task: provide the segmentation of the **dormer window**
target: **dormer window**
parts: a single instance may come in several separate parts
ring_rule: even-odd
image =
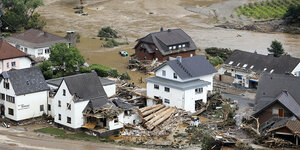
[[[249,68],[252,69],[253,69],[254,66],[253,65]]]
[[[182,45],[183,49],[186,45],[184,44]]]
[[[231,61],[228,63],[229,65],[233,64],[233,61]]]
[[[162,70],[162,76],[166,76],[166,71],[164,70]]]
[[[29,87],[29,83],[30,84],[28,80],[26,82],[27,87],[28,85]]]
[[[177,75],[178,74],[174,73],[173,74],[174,79],[177,79]]]
[[[244,64],[243,67],[244,68],[246,68],[248,64]]]
[[[172,50],[172,46],[171,47],[170,45],[169,50]]]
[[[183,46],[179,45],[178,48],[181,48]]]
[[[274,72],[274,69],[273,69],[269,72],[272,73]]]
[[[174,51],[176,48],[176,46],[173,46]]]
[[[265,67],[263,71],[266,71],[268,69],[266,68]]]

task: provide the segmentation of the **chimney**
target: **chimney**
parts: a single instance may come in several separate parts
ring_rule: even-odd
[[[164,31],[163,27],[161,27],[160,30],[162,33]]]
[[[77,39],[75,31],[67,31],[67,35],[65,37],[75,48],[76,46],[76,41]]]
[[[166,30],[169,32],[171,32],[171,29]]]
[[[181,64],[182,60],[182,57],[181,56],[177,56],[176,58]]]

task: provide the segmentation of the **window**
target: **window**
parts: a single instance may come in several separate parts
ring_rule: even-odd
[[[8,114],[12,116],[14,116],[14,110],[10,108],[8,108]]]
[[[119,123],[118,117],[117,116],[114,116],[113,120],[114,118],[114,123],[117,124]]]
[[[236,75],[237,80],[238,79],[242,79],[242,75]]]
[[[185,45],[185,44],[183,44],[182,46],[184,49]]]
[[[26,47],[24,52],[27,53],[28,51],[28,49]]]
[[[71,124],[71,117],[67,117],[67,123]]]
[[[166,87],[165,86],[165,90],[166,92],[170,92],[170,88]]]
[[[124,113],[125,116],[130,116],[131,114],[131,110],[125,110]]]
[[[233,64],[233,61],[231,61],[227,64],[231,64],[229,65]]]
[[[1,100],[5,100],[5,94],[1,93],[0,94],[0,98]]]
[[[40,105],[40,111],[44,111],[44,105]]]
[[[58,120],[61,120],[61,114],[58,114]]]
[[[266,68],[265,67],[263,71],[266,71],[268,69]]]
[[[38,55],[43,55],[43,49],[38,49]]]
[[[166,71],[164,70],[162,70],[162,76],[166,76]]]
[[[49,54],[50,53],[50,49],[45,49],[45,54]]]
[[[176,46],[173,46],[173,49],[176,49]]]
[[[168,99],[164,99],[164,103],[169,104],[170,104],[170,100]]]
[[[171,47],[170,45],[169,50],[172,50],[172,46]]]
[[[66,96],[66,91],[67,90],[63,89],[63,96]]]
[[[154,84],[154,89],[159,89],[159,85]]]
[[[59,99],[58,103],[58,107],[61,107],[61,101]]]
[[[71,104],[67,103],[67,109],[70,110],[71,110]]]
[[[173,74],[174,79],[177,79],[177,75],[178,74],[174,73]]]
[[[6,101],[13,103],[15,103],[15,97],[14,97],[7,95],[6,96]]]
[[[16,62],[11,62],[11,66],[14,67],[16,66]]]
[[[244,68],[246,68],[248,64],[244,64],[243,67]]]
[[[235,66],[239,66],[241,64],[239,63]]]
[[[48,111],[51,111],[51,106],[52,105],[48,104]]]
[[[4,83],[4,87],[5,89],[9,89],[9,82],[7,80],[2,83]]]
[[[20,45],[18,45],[14,46],[18,49],[20,49]]]
[[[21,47],[20,50],[23,51],[23,47]]]
[[[195,94],[198,94],[203,93],[203,88],[199,88],[195,89]]]
[[[254,66],[253,65],[249,68],[252,69],[253,69]]]
[[[181,48],[183,46],[179,45],[178,48]]]
[[[7,63],[7,68],[9,68],[9,63]]]
[[[274,72],[274,69],[273,69],[269,72],[272,73]]]
[[[158,96],[154,96],[154,99],[159,99],[159,97]]]

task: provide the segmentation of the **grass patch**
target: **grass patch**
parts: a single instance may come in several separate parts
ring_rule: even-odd
[[[107,142],[108,140],[103,138],[99,138],[95,136],[89,135],[83,132],[66,133],[63,129],[61,129],[50,127],[45,127],[47,128],[43,128],[35,130],[33,131],[38,132],[53,135],[56,137],[54,138],[62,139],[79,140],[89,141],[96,142]]]
[[[298,0],[266,0],[268,1],[257,2],[246,4],[242,6],[235,8],[235,12],[237,13],[237,16],[239,16],[243,15],[249,18],[253,18],[258,20],[262,20],[281,19],[285,15],[287,11],[290,7],[295,6],[295,7],[300,5],[300,1]]]

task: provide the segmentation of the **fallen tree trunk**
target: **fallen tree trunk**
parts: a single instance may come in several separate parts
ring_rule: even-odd
[[[143,113],[142,112],[142,117],[146,116],[159,110],[165,107],[165,105],[163,105],[159,104],[159,106],[158,104],[156,108],[155,106],[154,108],[147,111]]]
[[[167,113],[161,118],[159,120],[155,121],[156,122],[152,124],[148,127],[147,128],[148,130],[152,130],[154,128],[158,125],[162,123],[164,121],[168,119],[172,114],[176,112],[176,109],[171,108],[173,109]]]
[[[154,117],[165,111],[171,107],[166,107],[162,109],[142,119],[143,123],[144,122],[148,121]]]
[[[171,111],[172,111],[173,108],[170,108],[168,109],[160,114],[159,114],[144,124],[144,125],[146,128],[156,121],[157,120],[161,118],[166,114]]]

